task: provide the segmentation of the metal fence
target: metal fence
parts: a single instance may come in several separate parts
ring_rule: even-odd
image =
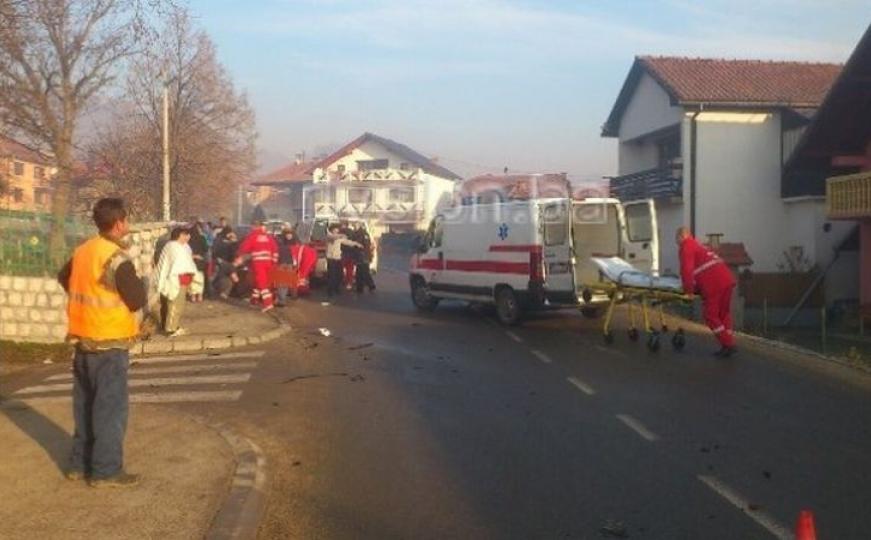
[[[53,275],[59,270],[56,260],[66,260],[77,245],[94,231],[94,226],[75,218],[68,218],[65,222],[65,249],[57,257],[53,257],[49,247],[49,236],[54,219],[50,214],[20,211],[0,210],[0,274],[20,276],[46,276]]]

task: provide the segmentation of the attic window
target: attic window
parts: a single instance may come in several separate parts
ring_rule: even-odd
[[[361,160],[357,162],[358,171],[364,171],[386,169],[388,168],[388,159],[375,159],[371,160]]]

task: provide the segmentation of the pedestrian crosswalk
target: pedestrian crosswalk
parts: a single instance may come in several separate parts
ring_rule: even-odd
[[[252,373],[265,351],[245,351],[241,352],[214,353],[135,358],[131,359],[128,377],[129,399],[130,403],[156,403],[217,402],[236,401],[241,398],[244,385],[250,381]],[[38,384],[19,389],[12,394],[13,399],[30,403],[61,402],[70,401],[73,382],[73,373],[62,373],[47,377]]]

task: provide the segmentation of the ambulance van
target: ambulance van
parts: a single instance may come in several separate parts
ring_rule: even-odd
[[[495,305],[498,318],[505,326],[518,323],[526,311],[547,308],[579,307],[587,316],[596,316],[608,299],[604,294],[596,294],[594,285],[601,279],[597,268],[591,260],[592,256],[620,256],[639,270],[654,274],[658,273],[658,232],[653,200],[622,203],[618,199],[605,198],[585,199],[551,198],[456,206],[445,211],[433,219],[410,263],[410,282],[412,301],[419,310],[432,311],[443,298]]]

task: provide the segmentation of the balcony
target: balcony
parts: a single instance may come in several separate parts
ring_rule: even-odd
[[[832,219],[854,219],[871,217],[871,170],[861,173],[831,177],[826,180],[826,197],[828,217]]]
[[[610,191],[612,196],[624,201],[638,200],[651,198],[659,200],[680,201],[682,197],[683,186],[682,181],[682,165],[675,164],[669,166],[650,169],[626,175],[610,178]]]
[[[313,174],[313,179],[314,183],[345,183],[368,182],[394,181],[415,182],[421,179],[421,170],[417,168],[408,170],[387,168],[385,169],[377,169],[350,171],[328,171],[321,169],[316,169]]]

